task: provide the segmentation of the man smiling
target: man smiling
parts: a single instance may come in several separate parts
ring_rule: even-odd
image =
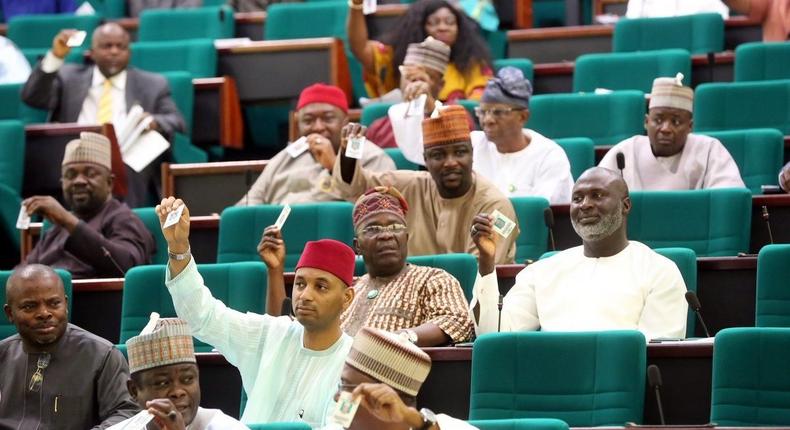
[[[362,168],[354,158],[347,157],[343,149],[334,166],[333,175],[337,188],[347,198],[357,198],[372,187],[383,185],[396,187],[409,203],[411,209],[406,217],[409,232],[408,255],[421,255],[468,252],[478,254],[472,239],[465,234],[472,225],[473,217],[482,212],[488,213],[498,210],[513,221],[517,222],[512,204],[492,183],[472,171],[472,148],[466,110],[460,106],[446,106],[440,110],[437,118],[427,118],[422,122],[424,154],[427,171],[395,171],[379,173]],[[515,239],[518,234],[517,228],[496,251],[496,264],[513,263],[515,254]],[[350,124],[345,129],[341,145],[344,149],[349,137],[364,135],[364,128],[356,124]]]
[[[486,215],[476,216],[473,237],[480,251],[480,277],[476,280],[471,308],[478,311],[478,334],[499,331],[541,330],[546,331],[575,331],[633,329],[642,331],[647,339],[685,337],[687,304],[684,297],[686,289],[682,276],[674,263],[641,243],[627,240],[626,227],[631,205],[627,186],[618,173],[602,168],[590,168],[581,175],[573,188],[570,212],[573,228],[582,239],[583,245],[563,251],[529,265],[517,275],[515,284],[504,298],[501,313],[498,309],[499,288],[492,260],[497,244],[494,237],[490,217]]]

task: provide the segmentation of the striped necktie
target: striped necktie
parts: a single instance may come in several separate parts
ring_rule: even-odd
[[[100,124],[104,124],[112,121],[113,114],[112,109],[112,82],[106,78],[103,84],[102,91],[99,101],[97,115],[97,122]]]

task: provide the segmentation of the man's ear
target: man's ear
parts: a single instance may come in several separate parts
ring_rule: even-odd
[[[632,207],[632,203],[630,198],[631,197],[627,196],[623,198],[623,215],[627,216],[630,212]]]
[[[133,400],[133,401],[137,402],[138,393],[138,389],[137,385],[131,377],[130,379],[128,379],[126,383],[128,392]]]
[[[644,123],[643,125],[646,132],[648,130],[649,116],[648,114],[645,114]]]
[[[521,114],[521,116],[522,124],[526,124],[528,121],[530,117],[531,113],[529,109],[528,108],[520,112]]]
[[[13,324],[14,323],[12,314],[11,310],[11,306],[8,304],[4,304],[4,307],[3,307],[5,315],[9,322]]]
[[[359,242],[357,238],[355,237],[354,236],[353,243],[353,249],[356,255],[361,255],[361,250],[359,247]]]
[[[344,296],[343,311],[347,310],[353,302],[354,300],[355,294],[355,290],[353,286],[349,286],[345,289],[344,294]]]

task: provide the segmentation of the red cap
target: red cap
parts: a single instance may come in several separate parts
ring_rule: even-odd
[[[296,109],[299,110],[308,104],[315,103],[326,103],[337,107],[345,113],[348,113],[348,103],[346,95],[340,88],[335,86],[318,83],[306,88],[301,92]]]
[[[296,266],[296,269],[307,267],[325,271],[334,275],[342,281],[348,286],[352,286],[355,266],[355,253],[349,246],[341,242],[330,239],[324,239],[320,240],[307,242],[299,260]]]

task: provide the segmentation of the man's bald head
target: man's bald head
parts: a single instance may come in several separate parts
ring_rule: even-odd
[[[68,316],[67,301],[62,280],[50,267],[36,264],[19,267],[13,272],[6,285],[6,303],[4,307],[4,311],[9,321],[15,325],[28,351],[40,350],[45,349],[54,344],[63,336],[68,325]]]
[[[125,70],[128,64],[130,55],[129,50],[130,37],[127,31],[117,23],[111,22],[102,25],[95,29],[92,37],[91,58],[104,76],[110,78]]]
[[[622,198],[628,197],[629,193],[628,186],[620,174],[620,173],[613,170],[602,167],[593,167],[584,171],[579,177],[574,185],[574,189],[579,183],[594,182],[599,183],[609,190],[610,192],[615,193]]]
[[[22,291],[26,282],[31,281],[39,281],[56,286],[65,298],[65,288],[60,277],[51,267],[40,264],[28,264],[20,267],[14,270],[8,279],[5,286],[6,304],[11,304],[14,297],[19,295]]]

